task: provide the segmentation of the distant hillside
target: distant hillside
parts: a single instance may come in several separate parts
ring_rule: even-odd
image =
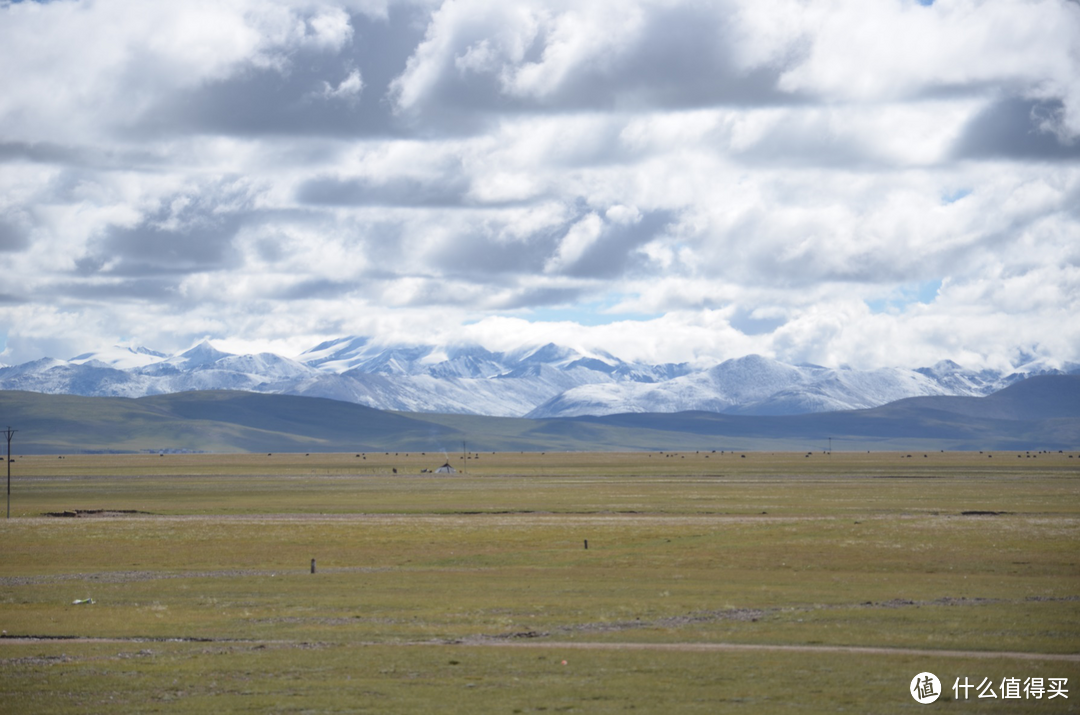
[[[825,448],[831,437],[836,450],[865,449],[1080,449],[1080,376],[1035,376],[984,398],[931,396],[905,399],[871,409],[782,416],[731,415],[710,412],[642,413],[589,417],[534,419],[382,411],[338,400],[234,391],[196,391],[139,398],[83,397],[0,390],[0,423],[17,429],[15,453],[183,450],[217,452],[264,452],[458,451],[466,441],[470,449],[486,451],[684,450],[691,449],[794,450]]]
[[[832,438],[835,449],[917,447],[971,450],[984,449],[1075,449],[1080,447],[1080,376],[1033,376],[987,397],[955,397],[937,396],[908,398],[871,409],[770,417],[691,412],[672,414],[632,414],[576,418],[580,421],[601,425],[759,440],[802,441],[820,446]]]
[[[1038,421],[1062,418],[1080,418],[1080,376],[1035,376],[982,398],[926,396],[903,399],[877,409],[892,411],[909,410],[922,411],[938,411],[973,417],[1026,421]]]
[[[454,429],[336,400],[230,391],[199,391],[134,399],[37,394],[26,392],[0,392],[0,419],[19,430],[15,442],[21,452],[37,453],[103,451],[185,450],[219,452],[285,451],[374,451],[391,442],[395,444],[453,442],[458,438]]]

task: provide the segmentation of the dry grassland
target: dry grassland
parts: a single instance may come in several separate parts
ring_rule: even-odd
[[[931,709],[961,712],[1077,712],[1080,687],[1080,455],[995,453],[696,454],[482,454],[214,455],[18,457],[13,467],[12,520],[0,520],[1,703],[3,712],[627,712],[905,712],[922,707],[907,694],[910,679],[922,670],[937,673],[947,692]],[[954,678],[1069,677],[1069,699],[952,701]],[[468,472],[451,476],[422,474],[447,460]]]

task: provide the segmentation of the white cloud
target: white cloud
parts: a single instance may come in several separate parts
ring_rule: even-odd
[[[912,2],[882,2],[871,12],[854,0],[828,2],[788,7],[801,24],[802,37],[812,41],[807,58],[783,76],[782,82],[791,89],[818,91],[851,98],[873,99],[909,96],[935,85],[963,85],[981,82],[1038,81],[1070,70],[1069,53],[1076,47],[1076,29],[1080,14],[1073,4],[1056,0],[945,0],[925,6]]]
[[[579,260],[588,249],[594,245],[599,238],[603,229],[603,221],[599,216],[591,213],[573,225],[561,241],[555,254],[545,267],[547,271],[554,272],[573,264]]]
[[[0,64],[9,69],[0,99],[0,254],[10,268],[0,291],[0,334],[7,334],[7,362],[129,338],[159,349],[179,349],[207,335],[236,344],[306,346],[337,334],[472,336],[494,344],[546,339],[656,360],[706,360],[756,352],[790,360],[863,366],[927,363],[948,357],[989,364],[1035,347],[1059,359],[1080,360],[1076,330],[1080,221],[1080,6],[1065,0],[939,0],[935,3],[771,0],[703,3],[676,0],[480,2],[193,1],[166,5],[103,0],[0,5]],[[593,313],[602,326],[525,320],[551,307]],[[942,282],[939,293],[924,303],[903,298],[915,286]]]
[[[613,65],[626,46],[640,41],[645,29],[642,8],[631,4],[597,2],[585,4],[578,4],[553,16],[539,18],[546,38],[542,56],[536,61],[518,61],[516,67],[503,69],[504,88],[512,94],[533,97],[542,99],[551,95],[568,81],[569,77],[585,68],[593,68],[603,72]]]
[[[0,119],[6,140],[43,141],[89,141],[122,128],[137,126],[140,116],[172,93],[229,77],[248,68],[269,68],[287,73],[295,53],[304,50],[337,54],[353,37],[347,14],[341,8],[313,6],[303,1],[296,4],[198,0],[181,3],[150,4],[125,0],[105,0],[101,2],[16,3],[0,6],[0,66],[7,67],[4,93],[0,94]]]
[[[346,78],[341,81],[336,87],[332,86],[329,82],[324,81],[321,95],[324,99],[339,100],[343,100],[349,102],[354,102],[358,100],[364,85],[359,70],[353,69]]]

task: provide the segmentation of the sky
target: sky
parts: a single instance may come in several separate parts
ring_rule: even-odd
[[[550,342],[653,362],[711,362],[756,353],[787,362],[863,368],[928,365],[947,358],[970,367],[1002,368],[1038,357],[1053,363],[1080,361],[1080,7],[1076,0],[525,0],[190,0],[165,4],[138,0],[0,1],[0,362],[14,364],[47,356],[61,358],[116,344],[175,352],[207,339],[223,350],[294,355],[332,337],[366,334],[386,343],[480,343],[493,350]]]

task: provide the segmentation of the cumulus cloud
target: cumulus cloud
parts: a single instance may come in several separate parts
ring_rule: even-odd
[[[598,2],[585,4],[564,2],[522,2],[492,10],[490,3],[470,0],[446,4],[433,14],[428,32],[402,75],[391,86],[398,111],[422,120],[436,107],[455,114],[464,113],[566,109],[643,110],[714,105],[719,103],[754,104],[790,101],[776,86],[779,75],[775,56],[751,56],[742,49],[740,16],[734,3]]]
[[[758,352],[788,360],[868,367],[952,360],[1001,365],[1024,351],[1080,361],[1080,285],[1080,5],[1068,0],[964,0],[857,2],[635,0],[484,2],[480,0],[237,0],[159,5],[126,0],[0,3],[0,63],[9,69],[0,98],[0,252],[9,266],[0,294],[4,362],[75,353],[123,338],[168,351],[205,337],[296,352],[335,334],[366,333],[389,339],[477,339],[494,348],[549,340],[643,359],[704,361]],[[574,318],[559,322],[538,320],[552,311]]]

